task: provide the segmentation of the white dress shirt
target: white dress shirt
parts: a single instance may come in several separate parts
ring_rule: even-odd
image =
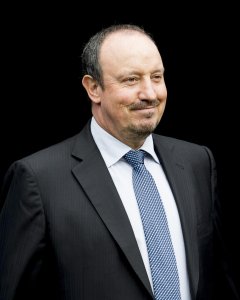
[[[91,131],[95,142],[100,151],[118,192],[129,219],[148,275],[152,288],[153,288],[152,280],[144,232],[139,210],[132,183],[132,167],[127,163],[123,157],[131,148],[108,133],[97,124],[96,120],[92,117],[91,127]],[[146,156],[144,160],[144,164],[153,177],[157,185],[165,210],[176,259],[180,282],[181,300],[191,300],[190,296],[189,283],[186,264],[185,249],[181,225],[178,212],[174,198],[168,182],[158,158],[154,150],[152,135],[148,136],[141,148],[152,156]]]

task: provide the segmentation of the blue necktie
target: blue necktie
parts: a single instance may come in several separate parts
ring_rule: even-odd
[[[167,220],[162,202],[154,180],[144,164],[144,156],[147,153],[141,150],[136,151],[130,150],[124,157],[127,162],[132,166],[133,170],[132,176],[134,191],[139,208],[143,226],[147,247],[152,278],[153,283],[154,295],[156,300],[181,300],[178,272],[177,269],[176,261],[172,244]]]

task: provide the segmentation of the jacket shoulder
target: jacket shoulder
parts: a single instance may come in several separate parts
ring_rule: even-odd
[[[200,160],[202,159],[209,162],[214,163],[214,158],[212,152],[207,146],[195,143],[180,139],[172,137],[162,135],[154,134],[153,137],[155,146],[159,149],[161,153],[161,149],[169,152],[173,154],[173,153],[177,156],[182,158],[180,159],[185,159],[189,161],[192,160]]]
[[[38,151],[13,162],[9,169],[15,169],[21,166],[25,168],[31,169],[35,173],[42,172],[48,170],[55,169],[55,171],[64,165],[71,165],[71,153],[76,140],[79,134],[71,137],[50,146],[42,149]]]
[[[194,149],[201,149],[206,146],[195,143],[180,139],[168,136],[161,135],[157,134],[153,134],[153,136],[155,143],[158,143],[166,145],[168,147],[178,147],[184,149],[184,148],[187,149],[189,148]]]

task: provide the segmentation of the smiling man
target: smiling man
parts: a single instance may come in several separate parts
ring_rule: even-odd
[[[94,77],[88,74],[84,76],[82,81],[92,102],[92,111],[95,119],[102,128],[119,140],[133,148],[137,149],[143,144],[145,139],[157,126],[163,114],[166,102],[167,92],[163,74],[164,70],[162,59],[156,46],[152,40],[141,32],[132,30],[124,30],[112,33],[103,41],[99,54],[99,63],[101,67],[102,81],[100,85]]]
[[[224,295],[229,299],[239,299],[225,259],[220,229],[215,162],[210,149],[202,146],[153,133],[161,119],[166,105],[167,91],[164,79],[164,65],[158,49],[151,36],[138,26],[130,25],[115,25],[102,30],[90,38],[82,53],[82,82],[92,103],[92,117],[79,134],[60,143],[26,157],[12,164],[6,176],[1,196],[4,203],[0,216],[0,300],[22,299],[93,300],[139,300],[143,299],[200,300],[220,299]]]

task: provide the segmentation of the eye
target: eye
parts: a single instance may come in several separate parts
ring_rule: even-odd
[[[152,76],[152,80],[157,81],[155,82],[160,82],[163,78],[163,74],[155,74]]]
[[[132,77],[127,77],[125,80],[126,83],[130,85],[132,85],[138,82],[139,79],[137,77],[131,76]]]

